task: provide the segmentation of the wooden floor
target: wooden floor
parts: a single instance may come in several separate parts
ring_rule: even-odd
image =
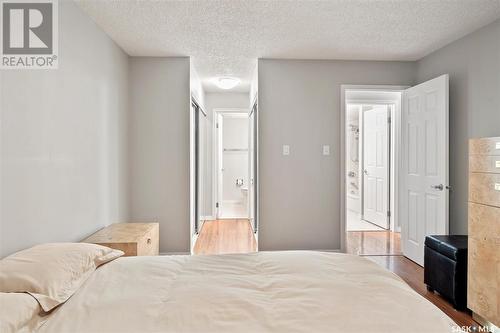
[[[224,220],[207,221],[204,223],[192,252],[197,255],[217,254],[240,253],[244,253],[255,252],[257,248],[256,242],[252,228],[248,219],[222,219]]]
[[[399,276],[411,287],[421,295],[430,301],[439,308],[451,318],[460,326],[477,326],[478,322],[474,321],[470,312],[459,311],[455,310],[451,304],[439,295],[439,294],[427,291],[424,281],[424,272],[422,267],[403,256],[366,256],[366,258],[375,262],[393,272]]]
[[[346,249],[347,253],[359,255],[402,255],[400,244],[400,234],[398,233],[387,231],[347,231]]]
[[[424,271],[422,267],[402,255],[400,244],[400,234],[387,231],[362,231],[360,232],[348,232],[346,239],[346,249],[348,253],[360,255],[378,264],[400,276],[406,283],[421,295],[433,303],[451,318],[460,326],[474,326],[479,325],[472,319],[471,312],[456,311],[452,305],[436,293],[428,292],[424,281]]]

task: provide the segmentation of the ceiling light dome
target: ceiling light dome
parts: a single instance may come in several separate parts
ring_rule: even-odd
[[[226,90],[227,90],[231,89],[235,87],[240,83],[240,79],[233,77],[219,77],[214,80],[215,85],[220,88]]]

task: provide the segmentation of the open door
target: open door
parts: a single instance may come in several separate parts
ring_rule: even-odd
[[[363,215],[363,219],[379,226],[385,229],[389,229],[389,138],[390,128],[389,124],[390,114],[387,105],[379,105],[363,112]]]
[[[447,235],[449,231],[449,195],[448,191],[449,169],[448,131],[449,123],[448,115],[449,109],[449,75],[443,75],[439,77],[420,84],[404,91],[403,96],[403,103],[401,133],[401,154],[399,216],[401,223],[401,246],[404,255],[410,259],[423,266],[424,260],[424,244],[425,236],[433,234]]]

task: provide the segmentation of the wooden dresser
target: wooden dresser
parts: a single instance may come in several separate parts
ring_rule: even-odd
[[[468,255],[468,306],[473,312],[477,320],[483,322],[487,321],[500,327],[500,137],[489,138],[471,139],[469,143],[469,213],[468,232],[469,236]]]
[[[117,223],[104,228],[98,231],[81,242],[93,243],[124,251],[126,256],[150,256],[159,254],[159,223]]]

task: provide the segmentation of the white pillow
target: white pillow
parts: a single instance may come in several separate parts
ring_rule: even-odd
[[[36,299],[26,293],[0,293],[0,332],[5,333],[33,332],[35,330],[44,322],[46,317],[40,316],[41,308]]]
[[[60,304],[65,302],[87,279],[95,270],[99,266],[123,255],[122,251],[108,248],[100,245],[85,243],[50,243],[36,246],[16,253],[0,260],[0,292],[17,293],[26,292],[36,298],[44,311],[49,311]]]

